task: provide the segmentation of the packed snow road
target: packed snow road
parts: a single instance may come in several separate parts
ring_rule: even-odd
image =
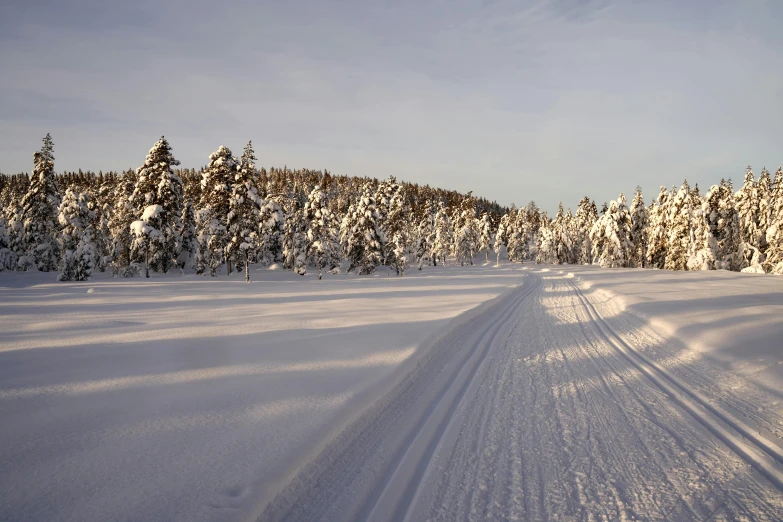
[[[602,317],[597,306],[599,297],[579,288],[566,273],[529,270],[523,284],[437,341],[410,374],[390,393],[337,438],[259,514],[263,520],[783,520],[783,456],[778,439],[750,421],[760,406],[724,391],[709,375],[692,376],[693,368],[680,369],[663,365],[670,344],[633,316]]]

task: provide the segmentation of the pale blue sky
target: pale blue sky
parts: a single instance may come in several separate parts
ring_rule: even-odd
[[[719,1],[564,0],[534,1],[228,1],[224,2],[73,0],[65,1],[4,0],[0,5],[0,168],[5,173],[31,170],[33,154],[46,131],[54,135],[57,170],[136,168],[160,134],[166,134],[183,166],[200,167],[221,143],[238,152],[252,138],[261,165],[326,168],[336,174],[387,176],[475,193],[505,204],[535,201],[551,212],[560,200],[572,208],[584,194],[601,202],[642,184],[648,202],[660,184],[679,184],[684,177],[707,186],[726,176],[741,180],[745,166],[776,168],[783,159],[783,2],[773,0]]]

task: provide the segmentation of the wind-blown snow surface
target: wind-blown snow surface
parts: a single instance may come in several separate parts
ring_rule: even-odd
[[[368,277],[328,274],[319,282],[314,275],[298,276],[286,271],[256,270],[251,284],[244,284],[244,274],[214,279],[195,276],[112,279],[100,274],[88,283],[57,283],[56,274],[0,273],[0,520],[232,520],[255,510],[375,398],[379,397],[417,362],[418,350],[453,318],[522,282],[521,267],[508,265],[502,269],[443,267],[409,271],[403,279],[383,274]]]
[[[724,273],[689,273],[505,264],[495,266],[432,268],[405,278],[338,276],[319,282],[281,272],[257,272],[258,284],[193,277],[26,286],[31,274],[0,275],[0,518],[46,520],[166,519],[373,520],[603,519],[690,520],[783,520],[783,409],[780,404],[783,321],[783,278]],[[456,314],[483,303],[454,321]]]

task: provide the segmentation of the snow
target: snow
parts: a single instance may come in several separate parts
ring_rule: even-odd
[[[150,205],[146,207],[143,213],[142,217],[142,221],[149,222],[150,220],[158,218],[163,211],[163,206],[156,204],[154,205]]]
[[[431,269],[400,277],[387,276],[324,275],[323,282],[310,272],[303,277],[287,271],[255,268],[248,285],[240,273],[231,278],[178,277],[153,274],[151,280],[114,279],[97,272],[89,283],[55,283],[56,274],[3,272],[0,276],[0,454],[0,518],[35,520],[230,520],[267,500],[334,435],[415,365],[429,339],[460,314],[508,290],[523,278],[517,266],[494,271]]]
[[[783,405],[783,278],[718,271],[691,272],[483,262],[479,255],[475,267],[430,267],[395,278],[384,266],[371,276],[305,274],[256,267],[247,285],[243,274],[213,278],[153,274],[150,280],[111,279],[99,273],[88,283],[54,283],[52,274],[0,272],[0,419],[0,518],[40,520],[265,520],[662,519],[779,519],[783,508]]]

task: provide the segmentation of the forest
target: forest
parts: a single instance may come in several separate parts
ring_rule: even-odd
[[[639,187],[629,205],[624,194],[599,207],[588,197],[581,199],[575,213],[561,205],[553,218],[531,201],[527,206],[506,208],[481,197],[402,181],[332,175],[327,171],[258,168],[252,143],[248,143],[238,158],[224,145],[208,156],[208,164],[200,169],[181,169],[165,136],[155,143],[138,169],[121,172],[55,172],[54,142],[48,133],[39,152],[35,152],[33,174],[0,175],[0,270],[58,272],[59,281],[86,281],[96,269],[123,278],[185,269],[213,277],[219,272],[243,272],[249,282],[251,265],[279,265],[296,273],[339,271],[346,260],[348,273],[369,274],[384,265],[402,277],[407,269],[449,263],[471,265],[478,254],[489,260],[556,264],[595,264],[606,268],[635,267],[675,270],[724,270],[783,274],[783,171],[779,168],[774,177],[764,168],[757,180],[749,166],[742,185],[736,192],[730,180],[722,180],[703,194],[685,180],[680,187],[663,188],[648,206]]]

